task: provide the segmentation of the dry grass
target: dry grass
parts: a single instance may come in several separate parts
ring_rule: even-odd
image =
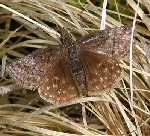
[[[121,3],[116,5],[113,0],[109,0],[109,9],[107,12],[106,28],[111,27],[124,25],[132,25],[134,17],[135,11],[137,12],[136,31],[133,43],[133,58],[132,62],[133,68],[133,77],[132,81],[133,97],[131,97],[129,71],[129,61],[124,61],[121,65],[124,69],[124,73],[121,80],[114,90],[112,90],[108,93],[94,99],[83,99],[83,103],[86,101],[86,114],[82,114],[82,108],[81,104],[78,104],[66,106],[63,105],[59,106],[53,106],[41,99],[36,91],[21,89],[12,92],[0,98],[0,123],[1,135],[32,136],[51,135],[55,136],[58,135],[63,136],[70,135],[126,135],[128,134],[134,136],[136,135],[141,136],[146,136],[150,135],[150,123],[149,119],[150,113],[150,106],[149,75],[150,67],[149,69],[150,55],[149,51],[150,39],[149,41],[150,33],[150,20],[147,14],[150,10],[150,4],[149,0],[143,0],[138,9],[133,0],[127,0],[126,4]],[[51,0],[0,0],[0,42],[1,40],[0,49],[0,53],[1,59],[6,54],[8,63],[14,61],[14,59],[26,56],[29,53],[37,48],[43,48],[47,46],[56,45],[60,43],[59,38],[60,34],[58,32],[60,26],[68,29],[77,39],[77,35],[83,35],[89,32],[100,29],[100,25],[102,14],[102,3],[99,3],[100,6],[95,6],[87,0],[86,4],[78,2],[67,2]],[[13,83],[6,72],[3,78],[0,79],[0,86],[6,87],[6,85]],[[97,101],[95,102],[87,102],[88,101]],[[116,10],[115,6],[119,8]],[[1,69],[5,67],[3,65]]]

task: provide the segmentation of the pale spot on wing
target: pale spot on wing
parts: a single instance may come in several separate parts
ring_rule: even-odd
[[[46,97],[48,95],[45,91],[44,94]]]
[[[100,82],[103,83],[104,81],[102,77],[100,77]]]
[[[105,73],[108,72],[108,68],[105,68],[104,71]]]
[[[116,71],[118,74],[122,72],[119,70]]]
[[[19,70],[16,72],[21,73],[22,72],[21,69],[17,69]]]
[[[53,98],[53,96],[49,94],[49,97],[52,98]]]
[[[108,79],[106,75],[104,78],[106,81]]]
[[[114,66],[112,66],[111,69],[114,70]]]
[[[70,86],[69,85],[68,90],[74,90],[76,88],[72,86]]]
[[[96,85],[95,87],[96,89],[100,89],[100,87]]]
[[[97,82],[97,79],[95,77],[92,82]]]
[[[37,81],[40,81],[40,77],[38,75],[36,78]]]
[[[118,76],[116,75],[112,75],[116,78]]]
[[[45,82],[48,82],[50,80],[47,78],[46,77]]]
[[[60,81],[63,83],[61,84],[66,84],[65,80]]]
[[[47,90],[48,90],[52,87],[49,86],[47,86]]]
[[[108,86],[105,84],[103,84],[103,87],[106,88]]]
[[[52,85],[54,89],[57,89],[58,87],[58,85],[56,84],[54,84]]]
[[[98,62],[97,68],[98,68],[102,65],[101,61],[99,64]]]
[[[57,80],[61,80],[60,79],[58,76],[54,76],[53,79]]]

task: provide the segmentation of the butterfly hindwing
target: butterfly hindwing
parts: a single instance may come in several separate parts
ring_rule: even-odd
[[[96,95],[100,94],[104,91],[111,90],[109,89],[113,88],[119,79],[121,75],[122,70],[119,65],[117,60],[110,58],[102,54],[98,54],[93,52],[85,51],[83,51],[80,55],[80,56],[83,66],[86,77],[86,84],[88,95]]]
[[[41,97],[42,98],[47,101],[53,103],[57,104],[62,103],[66,103],[72,101],[73,101],[79,97],[79,93],[77,89],[76,85],[73,79],[72,73],[70,69],[69,63],[68,63],[67,59],[63,58],[59,60],[56,65],[54,65],[50,71],[48,71],[43,82],[40,85],[38,90]]]

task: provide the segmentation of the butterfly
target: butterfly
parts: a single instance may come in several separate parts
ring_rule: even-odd
[[[64,27],[61,31],[61,44],[56,47],[48,47],[39,51],[36,51],[28,55],[9,64],[6,68],[10,76],[20,85],[24,88],[33,90],[38,89],[41,98],[48,102],[55,104],[68,103],[72,101],[75,101],[81,97],[98,95],[105,91],[109,90],[115,87],[120,78],[122,72],[122,68],[118,65],[120,60],[126,58],[129,54],[130,42],[132,26],[122,26],[121,27],[117,27],[99,31],[95,31],[89,34],[83,36],[74,41],[71,35]]]

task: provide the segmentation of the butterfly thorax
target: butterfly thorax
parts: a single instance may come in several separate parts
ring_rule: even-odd
[[[72,74],[71,74],[73,77],[73,79],[79,92],[84,95],[86,95],[86,90],[85,83],[86,83],[85,79],[85,75],[82,64],[79,58],[79,54],[73,40],[72,39],[71,35],[68,34],[68,32],[65,32],[65,37],[64,36],[62,33],[62,45],[64,49],[64,53],[66,58],[68,61]],[[64,40],[64,39],[66,37],[66,35],[68,40]]]
[[[78,56],[78,53],[75,46],[73,45],[69,47],[68,48],[68,59],[70,64],[71,70],[74,76],[75,80],[79,86],[79,89],[83,90],[81,92],[84,90],[85,90],[85,76],[82,64]]]

